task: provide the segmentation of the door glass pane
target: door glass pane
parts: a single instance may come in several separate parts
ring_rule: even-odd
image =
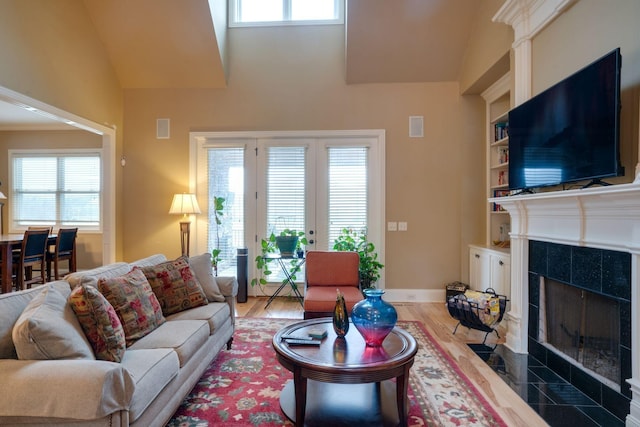
[[[267,193],[266,197],[267,209],[267,233],[272,233],[278,234],[285,229],[289,229],[301,231],[305,230],[305,147],[269,147],[267,153]]]
[[[367,147],[329,147],[328,150],[329,202],[328,222],[329,226],[329,248],[333,247],[334,242],[344,228],[350,228],[360,232],[367,229]]]
[[[220,260],[218,266],[218,276],[233,276],[237,275],[236,264],[237,249],[246,247],[244,236],[244,148],[216,148],[208,149],[207,157],[208,161],[208,230],[207,237],[208,249],[209,253],[214,249],[220,249]],[[224,205],[223,214],[219,218],[220,224],[216,222],[215,207],[215,197],[224,198]]]
[[[305,231],[305,147],[268,147],[267,152],[267,184],[266,189],[267,237],[273,232],[276,236],[286,229],[300,231]],[[269,281],[276,282],[281,282],[285,277],[279,265],[274,262],[271,268],[272,273],[269,277]],[[304,267],[296,275],[296,281],[300,282],[304,277]]]

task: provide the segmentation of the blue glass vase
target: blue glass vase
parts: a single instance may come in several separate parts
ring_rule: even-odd
[[[375,289],[365,289],[363,292],[366,298],[355,304],[352,310],[351,317],[353,324],[363,337],[367,346],[374,347],[379,347],[397,323],[397,313],[395,308],[390,304],[382,300],[383,290]]]

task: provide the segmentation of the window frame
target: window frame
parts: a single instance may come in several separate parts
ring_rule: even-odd
[[[100,187],[97,193],[99,195],[98,226],[92,226],[63,222],[60,217],[59,200],[58,195],[62,193],[69,193],[61,191],[58,187],[52,194],[56,194],[56,218],[54,223],[43,223],[44,226],[52,226],[54,230],[63,227],[77,227],[80,232],[102,233],[104,220],[104,156],[103,149],[99,148],[79,148],[75,149],[50,149],[46,150],[38,149],[14,149],[8,150],[8,173],[9,185],[7,197],[10,206],[14,206],[16,195],[14,179],[14,159],[28,157],[49,157],[53,158],[74,157],[83,157],[94,156],[98,157],[100,164]],[[13,209],[8,209],[8,219],[9,231],[13,233],[20,233],[26,231],[30,225],[19,225],[15,221]]]
[[[345,23],[345,0],[334,0],[334,9],[338,15],[335,19],[317,20],[291,20],[291,0],[282,0],[284,20],[264,21],[256,21],[246,22],[240,21],[240,8],[239,4],[243,0],[229,0],[228,5],[228,28],[256,27],[281,26],[316,25],[340,25]]]

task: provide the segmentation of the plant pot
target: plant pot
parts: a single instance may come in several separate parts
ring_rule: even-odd
[[[298,236],[276,236],[276,244],[282,256],[293,256],[298,242]]]

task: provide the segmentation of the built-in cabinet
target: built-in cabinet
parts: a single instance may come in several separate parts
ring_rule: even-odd
[[[509,158],[508,113],[511,107],[511,85],[510,74],[508,73],[481,94],[486,103],[486,135],[485,139],[486,153],[486,199],[509,195],[509,178],[508,174]],[[500,204],[486,201],[486,246],[490,248],[509,248],[510,217],[508,213]]]
[[[485,241],[469,246],[469,257],[470,285],[472,289],[483,290],[491,287],[498,293],[510,297],[510,217],[508,213],[499,203],[489,202],[487,199],[509,195],[509,178],[508,174],[509,158],[509,140],[508,113],[511,108],[511,74],[507,73],[481,94],[486,104],[486,131],[483,143],[486,149],[485,203],[486,215],[486,225]]]
[[[469,255],[470,275],[470,288],[477,290],[485,290],[492,287],[498,294],[510,296],[510,254],[505,252],[486,248],[480,246],[470,245]]]

